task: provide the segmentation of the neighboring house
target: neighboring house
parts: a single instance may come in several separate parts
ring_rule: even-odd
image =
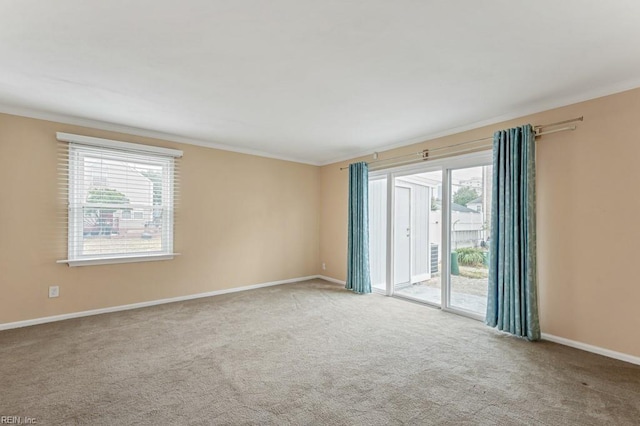
[[[479,197],[467,203],[467,207],[475,211],[479,212],[483,212],[483,197]]]
[[[135,232],[141,233],[145,231],[145,226],[153,221],[153,182],[143,174],[143,170],[136,169],[133,164],[117,161],[86,158],[85,163],[85,185],[83,199],[87,200],[92,191],[101,190],[114,190],[124,195],[126,201],[120,209],[99,211],[89,210],[85,217],[85,234],[123,234]]]
[[[474,177],[467,179],[463,179],[458,182],[457,181],[457,186],[462,187],[468,187],[476,189],[482,189],[483,187],[483,179],[480,177]],[[455,182],[454,185],[456,185]]]
[[[484,228],[481,237],[481,241],[487,241],[489,237],[489,233],[491,218],[491,199],[489,195],[487,195],[485,201],[485,195],[481,195],[481,196],[467,203],[467,207],[481,214],[481,220],[484,225]],[[486,193],[490,194],[490,192]]]

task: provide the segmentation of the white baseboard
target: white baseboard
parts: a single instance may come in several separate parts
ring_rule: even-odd
[[[333,278],[321,275],[318,275],[317,278],[333,283],[343,285],[347,284],[345,283],[347,282],[343,281]]]
[[[0,330],[5,330],[71,319],[108,313],[135,309],[163,304],[215,296],[225,294],[291,283],[313,279],[322,278],[318,275],[269,282],[246,286],[195,294],[155,300],[130,304],[70,313],[7,323],[0,324]]]
[[[541,336],[543,340],[545,340],[582,350],[590,352],[611,358],[627,362],[638,365],[640,365],[640,357],[635,356],[607,349],[560,337],[552,335],[543,332]]]

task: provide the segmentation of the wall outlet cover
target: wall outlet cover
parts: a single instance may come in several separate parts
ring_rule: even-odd
[[[50,286],[49,289],[49,298],[55,298],[59,296],[59,286]]]

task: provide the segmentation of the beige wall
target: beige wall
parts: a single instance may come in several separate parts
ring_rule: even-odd
[[[318,274],[319,244],[319,168],[313,166],[55,123],[0,114],[0,301],[0,324],[60,314],[192,294]],[[175,233],[175,251],[183,254],[171,261],[80,267],[72,268],[54,262],[66,258],[66,245],[60,242],[61,231],[56,226],[55,216],[60,206],[57,196],[57,145],[55,135],[58,131],[180,149],[184,151],[181,170],[181,196]],[[49,285],[60,285],[60,298],[48,299]]]
[[[555,122],[583,115],[585,120],[576,131],[544,136],[537,144],[539,296],[542,332],[557,336],[640,357],[640,272],[637,266],[640,200],[640,88],[630,91],[573,105],[383,153],[381,158],[417,151],[430,147],[492,135],[493,131],[525,123],[540,124]],[[321,216],[320,256],[327,266],[326,275],[343,281],[346,275],[347,172],[338,170],[348,162],[321,167]]]

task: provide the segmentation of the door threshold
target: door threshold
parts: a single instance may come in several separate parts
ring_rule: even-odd
[[[391,297],[411,302],[416,303],[434,308],[441,309],[442,309],[441,304],[437,303],[426,301],[423,299],[421,299],[405,295],[393,294]]]

